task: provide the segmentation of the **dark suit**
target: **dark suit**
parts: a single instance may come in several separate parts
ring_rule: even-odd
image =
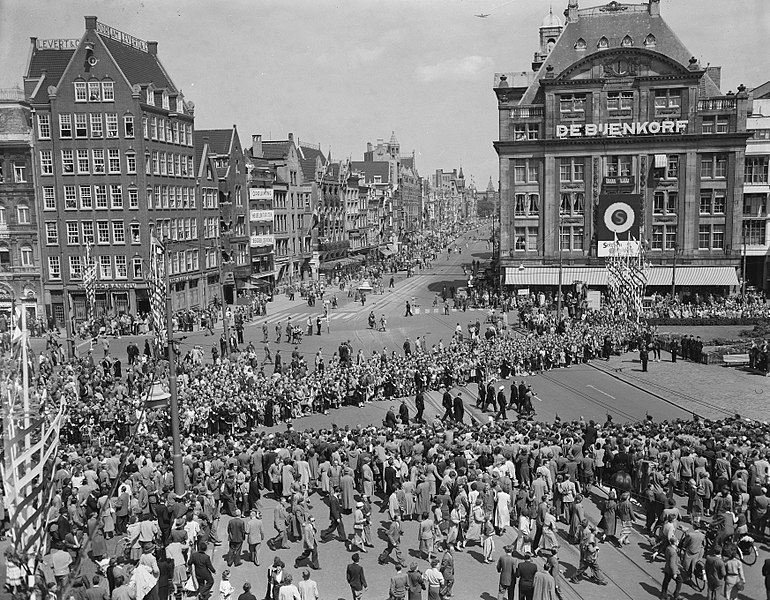
[[[459,394],[454,398],[453,408],[454,410],[454,420],[459,423],[461,423],[463,419],[464,413],[464,408],[462,400]]]
[[[516,576],[517,562],[515,558],[508,554],[504,554],[498,559],[497,566],[497,570],[499,574],[499,591],[498,598],[501,600],[506,597],[509,600],[514,600],[514,592],[516,584]]]
[[[190,559],[190,564],[194,571],[195,575],[200,587],[198,593],[198,597],[202,600],[208,600],[214,581],[212,574],[216,572],[208,555],[202,552],[194,552]]]
[[[245,525],[243,521],[239,516],[230,520],[227,527],[229,544],[229,551],[226,560],[228,566],[240,566],[241,562],[241,555],[242,547],[245,537]]]
[[[538,569],[536,565],[530,561],[523,561],[518,564],[516,570],[516,575],[519,580],[519,596],[520,600],[532,600],[534,593],[534,577]]]
[[[360,599],[360,593],[367,585],[366,579],[364,573],[363,567],[356,563],[352,563],[347,566],[346,573],[346,579],[352,590],[354,600]]]
[[[324,541],[330,536],[332,532],[336,529],[338,538],[347,544],[347,535],[344,527],[344,523],[342,517],[342,511],[339,499],[335,494],[329,494],[329,510],[330,526],[321,533],[321,540]]]

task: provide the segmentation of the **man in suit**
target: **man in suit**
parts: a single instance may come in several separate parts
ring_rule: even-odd
[[[498,600],[514,600],[514,593],[516,585],[516,580],[517,562],[513,555],[514,546],[508,545],[504,547],[504,554],[498,559],[497,566],[497,570],[499,574],[499,585]]]
[[[454,399],[453,408],[454,416],[454,420],[458,423],[462,423],[463,418],[464,414],[464,409],[463,402],[459,391]]]
[[[245,526],[246,537],[249,549],[249,558],[256,566],[260,566],[260,554],[261,546],[264,540],[264,530],[261,515],[255,508],[250,511],[250,517]]]
[[[241,516],[241,510],[235,509],[234,518],[230,520],[227,527],[228,535],[229,549],[226,561],[228,566],[241,566],[241,556],[242,546],[246,536],[245,524]]]
[[[286,500],[281,498],[274,512],[274,525],[277,535],[268,542],[268,545],[272,547],[273,550],[284,549],[288,549],[288,530],[289,516],[286,507]]]
[[[330,526],[321,533],[321,541],[325,543],[336,529],[338,540],[344,542],[347,548],[348,541],[342,516],[342,510],[337,490],[331,490],[329,494],[329,510]]]
[[[506,420],[507,418],[506,410],[507,404],[507,400],[505,395],[504,386],[500,385],[498,389],[497,398],[498,411],[496,415],[499,419]]]
[[[354,553],[351,558],[353,562],[347,566],[346,573],[346,579],[351,589],[353,600],[361,600],[363,593],[367,588],[367,584],[363,568],[359,565],[360,557],[359,553]]]
[[[425,407],[425,401],[423,389],[417,392],[415,400],[416,413],[414,421],[422,424],[423,420],[423,415]]]
[[[402,400],[401,404],[399,408],[399,416],[401,423],[407,426],[409,425],[409,410],[405,400]]]
[[[519,596],[520,600],[532,600],[534,593],[534,577],[538,570],[537,565],[532,562],[532,557],[530,553],[526,553],[523,561],[518,563],[516,570],[516,577],[519,581]]]
[[[201,541],[198,545],[198,551],[193,553],[190,559],[190,564],[193,570],[199,586],[198,594],[198,598],[202,600],[208,600],[214,583],[213,575],[216,571],[207,552],[207,545],[205,541]]]
[[[303,553],[295,559],[294,568],[298,570],[300,562],[310,557],[310,565],[315,571],[320,569],[318,554],[318,548],[317,533],[315,521],[315,517],[310,516],[310,519],[303,524]]]
[[[453,417],[453,401],[449,389],[446,389],[442,397],[442,406],[445,411],[444,415],[442,417],[442,421],[451,421]]]
[[[392,405],[387,412],[385,417],[384,424],[387,428],[391,429],[395,429],[397,426],[395,411]]]
[[[387,535],[388,546],[379,556],[378,561],[380,564],[384,564],[390,556],[391,552],[395,551],[397,565],[405,566],[401,550],[401,541],[403,533],[400,513],[396,515],[390,525]]]
[[[640,349],[640,359],[642,366],[642,372],[648,372],[648,366],[649,354],[647,346],[642,342]]]

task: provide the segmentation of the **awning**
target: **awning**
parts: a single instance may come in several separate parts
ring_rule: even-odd
[[[736,269],[732,267],[723,267],[707,266],[701,267],[677,266],[674,282],[676,286],[721,286],[730,287],[739,285]],[[673,267],[653,267],[647,270],[647,286],[672,286]]]
[[[654,154],[654,168],[666,168],[667,164],[667,154]]]
[[[387,245],[389,246],[379,247],[378,250],[383,256],[388,257],[394,254],[395,254],[395,250],[391,248],[391,246]]]
[[[535,266],[522,269],[511,267],[506,268],[504,284],[518,286],[540,285],[547,286],[557,286],[559,279],[559,267],[549,267]],[[569,285],[576,281],[580,281],[590,286],[606,286],[608,281],[608,274],[606,269],[602,267],[563,267],[562,272],[562,285]]]

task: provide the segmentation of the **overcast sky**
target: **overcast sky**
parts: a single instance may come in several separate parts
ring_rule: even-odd
[[[196,128],[226,128],[235,123],[246,147],[253,133],[262,133],[264,138],[284,139],[289,131],[301,140],[320,144],[336,158],[361,159],[367,141],[390,137],[394,130],[404,153],[417,152],[417,167],[424,177],[438,168],[451,169],[462,164],[467,179],[473,176],[478,187],[484,189],[490,176],[496,184],[499,175],[492,141],[497,138],[497,104],[491,88],[494,71],[527,70],[538,43],[538,28],[549,8],[549,0],[271,0],[102,0],[0,0],[0,86],[6,87],[23,75],[29,50],[29,38],[80,38],[84,30],[83,15],[96,15],[100,21],[144,40],[158,40],[161,60],[175,83],[196,106]],[[723,93],[743,82],[752,87],[770,79],[770,2],[766,0],[662,0],[662,15],[702,64],[723,65]],[[568,0],[553,0],[554,13],[561,16]],[[603,4],[580,0],[581,7]],[[484,20],[473,16],[480,12],[491,14]]]

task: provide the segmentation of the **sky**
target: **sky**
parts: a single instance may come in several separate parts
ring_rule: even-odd
[[[394,130],[403,154],[415,151],[418,171],[426,178],[437,169],[463,168],[467,180],[474,179],[478,188],[485,189],[490,176],[497,186],[498,166],[492,143],[497,138],[498,112],[492,85],[494,72],[527,70],[538,45],[538,29],[549,8],[549,0],[351,0],[0,0],[0,88],[20,82],[29,54],[29,38],[80,38],[84,31],[84,15],[95,15],[104,23],[139,38],[159,41],[159,57],[174,82],[195,105],[196,129],[228,128],[236,124],[243,144],[250,147],[250,135],[261,133],[264,139],[285,139],[290,131],[302,141],[318,144],[335,159],[362,160],[367,141],[388,140]],[[770,37],[769,0],[661,0],[661,14],[701,64],[722,65],[722,91],[735,90],[741,82],[752,88],[770,79],[770,53],[764,45]],[[553,12],[561,17],[568,0],[553,0]],[[580,0],[581,8],[604,3]],[[490,13],[487,18],[476,18],[476,13]]]

